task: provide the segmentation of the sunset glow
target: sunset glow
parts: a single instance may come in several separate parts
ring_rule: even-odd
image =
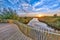
[[[45,15],[38,14],[37,17],[43,17]]]

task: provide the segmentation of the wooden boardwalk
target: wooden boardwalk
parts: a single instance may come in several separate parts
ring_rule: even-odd
[[[10,24],[9,23],[0,23],[0,40],[60,40],[60,34],[55,32],[51,32],[47,30],[46,32],[44,29],[43,30],[37,30],[38,29],[32,28],[32,27],[29,27],[27,25],[25,25],[19,22],[16,22],[15,24],[12,24],[10,23]],[[22,34],[25,33],[26,35]],[[28,35],[29,37],[25,36]],[[18,27],[19,26],[19,28]],[[19,29],[20,28],[20,30]],[[27,31],[27,30],[29,30]],[[21,31],[23,31],[21,32]],[[22,32],[23,32],[23,33]],[[31,38],[30,38],[31,37]]]
[[[17,26],[18,25],[6,23],[0,23],[0,40],[32,40],[32,39],[26,36],[21,32]]]

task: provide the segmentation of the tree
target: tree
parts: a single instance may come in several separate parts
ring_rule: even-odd
[[[54,14],[54,17],[57,17],[57,14]]]
[[[5,9],[7,8],[3,8],[3,12],[0,14],[0,18],[3,19],[17,19],[18,17],[18,16],[15,10],[10,9],[12,8]]]

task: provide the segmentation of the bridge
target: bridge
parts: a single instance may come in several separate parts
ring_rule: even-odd
[[[0,25],[0,40],[60,40],[60,32],[58,31],[54,31],[52,32],[47,30],[45,31],[44,29],[40,30],[33,28],[32,28],[27,25],[21,23],[15,20],[3,20],[1,21],[0,22],[1,22]]]

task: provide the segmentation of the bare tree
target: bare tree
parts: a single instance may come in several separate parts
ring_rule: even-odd
[[[57,17],[57,14],[54,14],[54,17]]]

